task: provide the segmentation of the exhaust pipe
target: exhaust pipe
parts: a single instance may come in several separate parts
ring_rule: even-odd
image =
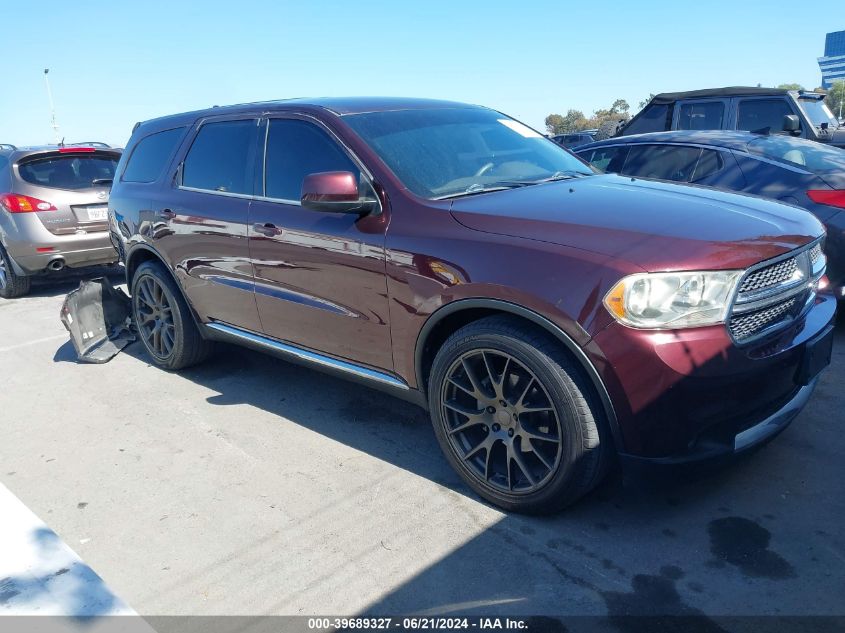
[[[57,272],[62,270],[65,266],[65,262],[63,258],[57,258],[50,261],[47,266],[49,270]]]

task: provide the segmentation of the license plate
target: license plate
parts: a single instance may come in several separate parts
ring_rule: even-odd
[[[796,377],[796,382],[800,385],[807,385],[826,367],[830,364],[832,352],[834,334],[834,330],[833,326],[829,326],[826,330],[806,343],[803,355],[802,362]]]
[[[86,209],[89,221],[105,221],[107,218],[108,210],[106,206],[100,207],[89,207]]]

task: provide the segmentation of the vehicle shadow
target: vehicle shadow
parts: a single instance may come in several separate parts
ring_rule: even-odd
[[[125,605],[112,593],[97,574],[89,567],[77,559],[59,568],[57,562],[67,559],[67,551],[58,537],[52,530],[43,527],[32,530],[30,539],[36,549],[29,564],[34,573],[0,578],[0,611],[4,616],[17,615],[33,615],[46,612],[56,615],[67,615],[74,620],[84,623],[100,616],[114,614],[116,610],[126,609]]]
[[[100,277],[107,277],[115,285],[119,284],[124,282],[124,273],[122,267],[108,266],[97,266],[77,269],[66,269],[60,272],[33,278],[32,288],[27,297],[55,297],[67,294],[79,287],[80,282]]]
[[[721,631],[724,627],[704,613],[762,614],[782,607],[785,613],[836,613],[845,577],[841,571],[830,577],[830,555],[808,556],[807,551],[837,551],[838,541],[832,541],[845,514],[838,460],[814,458],[815,451],[845,451],[842,434],[831,435],[829,426],[840,417],[838,394],[845,367],[845,318],[839,316],[834,364],[825,374],[810,406],[777,440],[758,451],[717,469],[650,469],[635,475],[615,470],[600,487],[564,513],[549,517],[529,517],[510,513],[361,612],[369,614],[419,613],[434,615],[465,614],[550,616],[534,622],[538,630],[566,630],[554,617],[563,614],[609,615],[612,628],[624,631],[649,631],[650,618],[668,615],[681,617],[687,631]],[[216,406],[248,404],[430,480],[456,493],[454,512],[467,512],[479,501],[443,459],[425,411],[390,396],[262,354],[222,344],[214,357],[204,364],[179,374],[215,393],[206,400]],[[144,362],[149,361],[137,343],[124,351]],[[800,482],[811,482],[812,493],[794,493]]]

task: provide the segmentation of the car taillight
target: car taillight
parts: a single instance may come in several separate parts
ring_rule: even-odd
[[[58,153],[87,153],[94,152],[97,150],[92,147],[63,147],[58,149]]]
[[[7,193],[5,194],[0,194],[0,204],[11,213],[20,213],[46,211],[54,211],[58,209],[49,202],[25,195]]]
[[[845,208],[845,190],[807,190],[807,196],[813,201],[817,203],[841,208]]]

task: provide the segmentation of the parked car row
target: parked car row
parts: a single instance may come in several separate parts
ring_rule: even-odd
[[[724,148],[693,142],[685,155],[651,175],[676,182],[603,174],[542,135],[503,114],[483,107],[427,100],[363,98],[282,101],[215,108],[138,123],[115,172],[109,205],[110,235],[125,267],[139,339],[155,364],[175,371],[206,359],[215,341],[234,342],[326,370],[386,391],[427,408],[445,457],[472,489],[489,501],[514,511],[548,512],[572,503],[599,483],[614,458],[627,463],[673,464],[735,456],[771,439],[801,412],[830,358],[836,299],[826,291],[825,228],[817,218],[794,205],[687,184],[741,165],[752,180],[757,160],[814,180],[810,191],[835,191],[824,170],[814,171],[818,155],[801,144],[803,158],[768,156],[768,137],[749,137]],[[620,172],[641,144],[618,144],[577,150],[608,169],[595,152],[626,154]]]
[[[623,136],[578,147],[576,154],[603,171],[622,175],[714,187],[725,190],[757,195],[799,206],[813,213],[827,228],[825,251],[828,256],[828,276],[838,295],[842,298],[845,284],[845,150],[790,136],[721,131],[676,131]]]
[[[117,255],[108,237],[107,224],[108,194],[121,152],[102,143],[94,143],[20,148],[7,144],[0,145],[0,296],[7,299],[21,296],[29,292],[32,277],[49,271],[117,262]]]
[[[735,87],[658,94],[635,116],[616,132],[616,136],[620,136],[672,130],[733,130],[775,133],[782,133],[840,147],[845,147],[845,130],[824,102],[824,94],[815,92],[765,88]]]

